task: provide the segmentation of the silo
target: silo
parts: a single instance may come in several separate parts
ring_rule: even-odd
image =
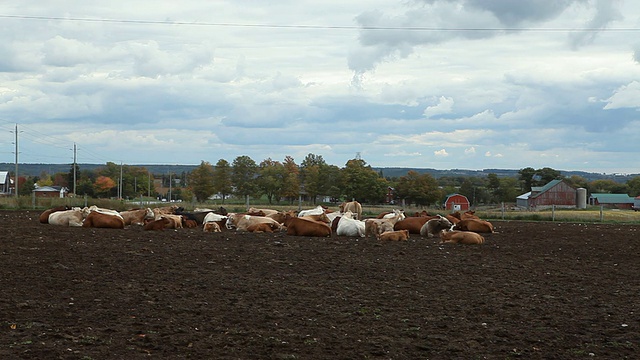
[[[576,207],[579,209],[586,209],[587,201],[587,190],[584,188],[578,188],[576,191]]]

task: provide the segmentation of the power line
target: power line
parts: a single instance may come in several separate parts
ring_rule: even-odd
[[[0,18],[31,20],[45,20],[49,21],[53,20],[62,21],[108,23],[131,24],[195,26],[228,27],[266,28],[283,29],[307,29],[330,30],[373,30],[406,31],[443,32],[509,32],[513,31],[530,32],[635,32],[640,31],[640,28],[633,27],[625,28],[541,28],[529,27],[525,28],[495,27],[484,28],[476,27],[419,27],[373,26],[339,25],[315,25],[247,23],[199,22],[144,20],[89,18],[43,16],[15,15],[6,15],[0,14]]]

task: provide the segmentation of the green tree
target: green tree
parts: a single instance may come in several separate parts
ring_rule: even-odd
[[[409,204],[414,203],[419,206],[425,206],[438,203],[445,196],[439,188],[437,181],[429,174],[420,174],[413,170],[410,170],[406,176],[400,177],[396,186],[396,193],[398,198],[403,199]]]
[[[256,185],[259,192],[267,197],[269,204],[272,204],[273,200],[279,201],[279,199],[283,189],[285,174],[285,169],[282,163],[273,160],[269,158],[267,158],[260,163],[258,167],[258,175],[256,179]]]
[[[318,195],[319,195],[322,189],[322,182],[320,176],[320,167],[327,165],[322,156],[316,155],[310,153],[305,158],[301,164],[300,168],[301,186],[313,203],[316,204]]]
[[[20,196],[30,196],[35,188],[34,178],[32,177],[26,177],[28,178],[24,178],[24,180],[19,183],[19,186],[18,191]],[[23,177],[19,177],[22,181]]]
[[[205,202],[209,197],[215,193],[214,184],[214,168],[209,162],[201,161],[201,164],[188,175],[189,190],[195,197],[198,202]]]
[[[285,157],[283,165],[284,169],[284,174],[282,190],[282,196],[288,200],[290,204],[296,199],[297,199],[300,193],[300,179],[299,175],[300,173],[299,168],[292,157],[289,156]]]
[[[224,204],[227,197],[233,192],[232,171],[231,165],[227,161],[223,159],[219,159],[215,166],[214,171],[213,186],[214,184],[214,193],[220,194],[222,198],[222,204]]]
[[[628,194],[632,197],[635,197],[640,196],[640,176],[637,176],[626,182],[627,187],[629,192]]]
[[[239,196],[244,197],[247,201],[249,196],[256,193],[256,186],[255,181],[258,171],[258,167],[254,160],[247,156],[239,156],[233,161],[231,178],[235,188],[235,193]]]
[[[347,198],[345,200],[349,201],[354,199],[361,202],[378,203],[382,202],[388,186],[388,182],[383,178],[362,159],[352,159],[347,162],[342,170],[342,177],[343,191]]]
[[[536,171],[531,167],[527,167],[520,170],[519,170],[518,174],[522,192],[527,192],[531,191],[532,185],[533,187],[534,178]]]

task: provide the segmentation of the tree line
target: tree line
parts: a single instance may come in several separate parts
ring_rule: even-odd
[[[342,168],[326,163],[322,156],[310,153],[298,165],[290,155],[279,161],[268,158],[257,163],[248,156],[238,156],[230,163],[222,158],[214,164],[204,161],[192,171],[178,174],[152,174],[144,167],[115,164],[111,162],[94,170],[83,170],[72,164],[68,173],[43,174],[31,177],[20,177],[18,181],[20,195],[29,195],[36,186],[64,186],[78,195],[99,198],[116,198],[133,199],[141,197],[169,198],[175,200],[205,202],[216,194],[223,203],[232,196],[239,199],[264,198],[270,204],[293,203],[302,198],[315,204],[328,198],[335,202],[355,200],[369,204],[391,203],[420,206],[441,206],[447,194],[459,193],[466,196],[473,205],[514,202],[518,195],[530,191],[532,187],[543,186],[552,180],[562,179],[573,186],[586,188],[589,193],[625,193],[634,197],[640,195],[640,177],[635,177],[623,184],[610,180],[599,180],[589,181],[579,176],[564,177],[560,171],[548,167],[537,169],[529,167],[518,170],[518,177],[499,177],[495,172],[482,177],[458,176],[444,176],[436,179],[431,175],[410,170],[404,176],[385,177],[382,170],[376,171],[361,158],[349,159]]]

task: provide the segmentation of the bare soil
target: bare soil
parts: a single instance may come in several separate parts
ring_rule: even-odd
[[[150,232],[134,226],[123,230],[56,227],[38,222],[39,211],[0,211],[2,238],[0,245],[0,359],[459,359],[636,359],[640,351],[640,225],[572,224],[533,222],[494,222],[499,233],[487,235],[485,245],[438,245],[438,240],[412,235],[410,241],[382,243],[374,239],[343,237],[319,238],[293,237],[282,234],[204,233],[199,228]]]

